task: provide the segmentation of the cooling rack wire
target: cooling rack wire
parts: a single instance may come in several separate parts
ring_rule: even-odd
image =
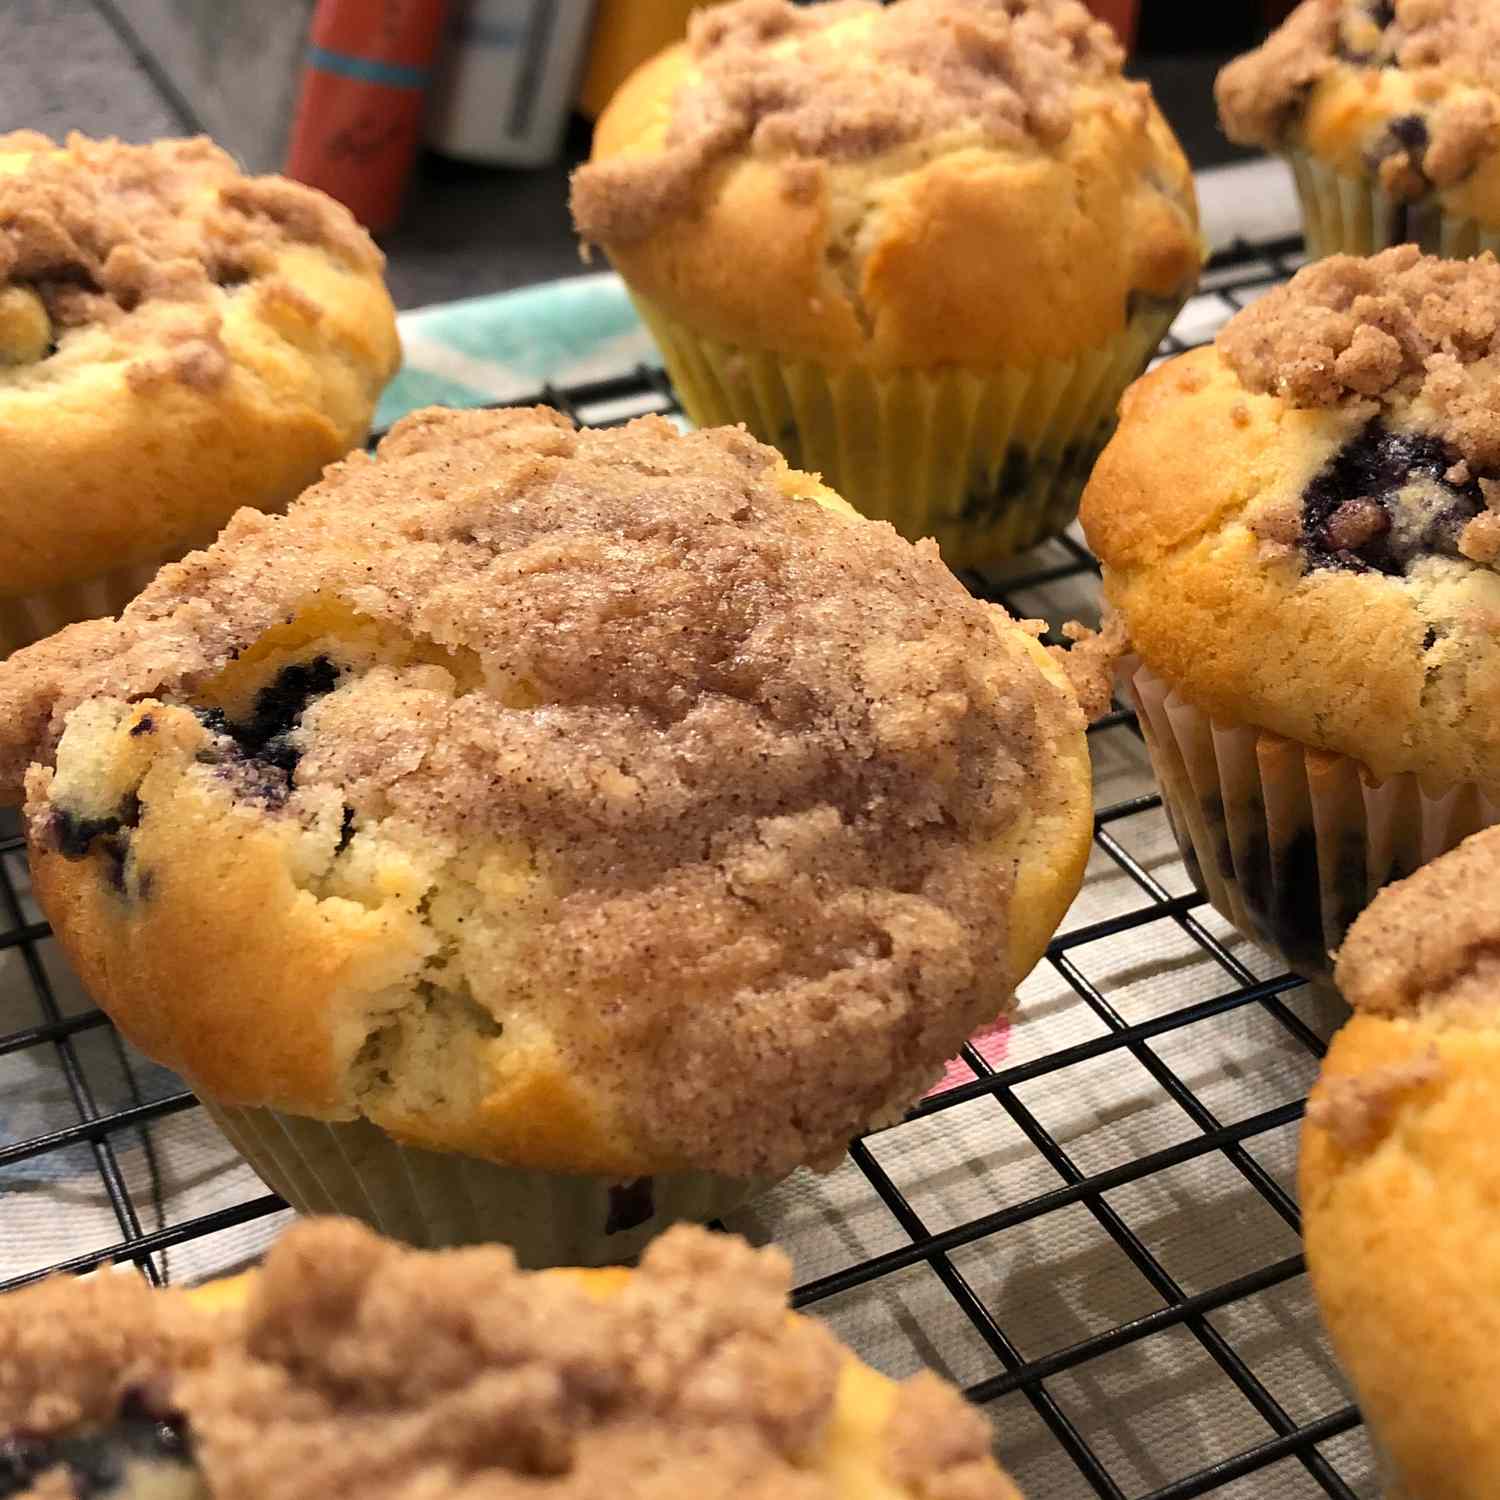
[[[1001,1455],[1031,1500],[1352,1497],[1379,1493],[1368,1448],[1318,1324],[1301,1257],[1293,1179],[1302,1102],[1338,1016],[1332,1004],[1233,934],[1193,889],[1171,839],[1132,715],[1119,708],[1090,730],[1098,793],[1094,847],[1084,893],[1022,993],[1019,1019],[977,1037],[907,1120],[854,1143],[843,1167],[825,1178],[801,1173],[730,1224],[786,1246],[795,1259],[797,1305],[825,1318],[865,1356],[898,1377],[930,1365],[961,1384],[995,1421]],[[81,992],[33,902],[15,820],[0,821],[0,1290],[58,1269],[128,1262],[153,1281],[185,1280],[245,1263],[275,1235],[287,1212],[232,1155],[178,1079],[135,1054]],[[1097,564],[1072,534],[968,587],[1019,614],[1051,620],[1097,615]],[[1217,257],[1161,349],[1163,357],[1206,341],[1233,312],[1292,273],[1301,247],[1292,241],[1235,247]],[[661,372],[646,367],[536,396],[588,424],[679,409]]]

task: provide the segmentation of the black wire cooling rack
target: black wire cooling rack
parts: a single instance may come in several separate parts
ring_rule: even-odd
[[[806,1279],[794,1291],[797,1306],[832,1314],[843,1299],[894,1285],[915,1268],[926,1268],[978,1344],[980,1376],[964,1381],[970,1398],[1021,1412],[1064,1475],[1048,1492],[1120,1500],[1186,1500],[1197,1495],[1328,1495],[1347,1500],[1373,1492],[1357,1414],[1333,1376],[1323,1410],[1280,1393],[1236,1334],[1235,1310],[1294,1288],[1293,1332],[1320,1341],[1307,1295],[1288,1170],[1268,1164],[1257,1143],[1296,1130],[1306,1082],[1325,1044],[1296,1003],[1301,980],[1268,972],[1264,958],[1236,943],[1178,872],[1174,895],[1170,855],[1144,857],[1138,830],[1165,828],[1159,798],[1146,790],[1097,808],[1094,857],[1128,892],[1111,914],[1065,929],[1047,951],[1046,976],[1093,1019],[1083,1037],[996,1064],[971,1045],[951,1086],[925,1100],[905,1122],[854,1143],[846,1168],[867,1211],[888,1213],[883,1247]],[[178,1217],[157,1156],[162,1131],[196,1104],[175,1078],[143,1062],[73,988],[28,894],[23,849],[13,818],[0,828],[0,1018],[29,1017],[0,1038],[0,1199],[46,1229],[53,1205],[86,1180],[100,1206],[92,1236],[59,1246],[40,1233],[35,1260],[0,1281],[0,1291],[50,1271],[127,1261],[156,1283],[192,1271],[188,1247],[276,1214],[284,1206],[241,1170],[229,1199]],[[1039,1342],[1016,1334],[1005,1291],[983,1286],[964,1259],[973,1248],[1029,1227],[1035,1239],[1078,1213],[1150,1290],[1142,1310]],[[1210,1377],[1232,1388],[1257,1421],[1253,1440],[1168,1476],[1114,1435],[1104,1441],[1098,1410],[1080,1412],[1076,1391],[1086,1387],[1107,1407],[1113,1386],[1095,1373],[1126,1352],[1148,1377],[1185,1339],[1198,1362],[1195,1389]],[[938,1224],[889,1160],[904,1131],[939,1132],[975,1106],[1000,1111],[1051,1185]],[[1205,1163],[1223,1170],[1273,1218],[1281,1236],[1246,1233],[1239,1271],[1222,1279],[1183,1277],[1151,1228],[1141,1228],[1127,1205],[1132,1188]],[[1173,1038],[1258,1013],[1302,1059],[1297,1095],[1228,1121],[1191,1068],[1171,1060]],[[1065,1093],[1081,1068],[1136,1068],[1176,1122],[1169,1145],[1125,1157],[1083,1149],[1045,1120],[1037,1085]],[[1164,356],[1205,341],[1229,315],[1295,269],[1299,243],[1236,246],[1210,262],[1202,288],[1162,346]],[[1143,1016],[1123,1004],[1094,956],[1141,934],[1169,936],[1194,994]],[[1082,544],[1064,536],[998,578],[965,577],[969,587],[1025,616],[1063,589],[1088,592],[1098,568]],[[608,424],[677,406],[661,372],[644,366],[619,377],[537,395],[582,422]],[[1113,740],[1138,736],[1132,715],[1119,708],[1091,729],[1096,761]],[[27,1090],[44,1096],[44,1107],[13,1112],[19,1086],[3,1069],[25,1068]],[[1136,1446],[1161,1447],[1171,1435],[1158,1412]]]

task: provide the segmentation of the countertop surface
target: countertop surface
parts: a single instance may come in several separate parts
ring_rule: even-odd
[[[588,148],[588,126],[578,119],[569,132],[561,160],[548,167],[529,171],[480,168],[426,154],[420,162],[398,228],[381,239],[389,258],[388,278],[398,306],[411,307],[520,286],[584,271],[568,219],[565,175]],[[72,129],[133,140],[196,132],[201,125],[166,60],[145,47],[113,0],[4,0],[0,5],[0,131],[30,127],[58,137]],[[1241,156],[1217,133],[1210,88],[1221,57],[1193,55],[1139,59],[1135,71],[1149,79],[1196,167],[1203,168]]]

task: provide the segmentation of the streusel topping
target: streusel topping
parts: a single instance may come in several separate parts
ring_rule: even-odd
[[[823,1158],[903,1088],[908,1099],[926,1082],[923,1069],[1009,1001],[1008,906],[1014,863],[996,855],[1080,719],[1072,696],[1014,657],[992,608],[974,600],[926,545],[791,494],[781,457],[734,428],[683,435],[657,417],[615,431],[574,429],[555,412],[426,412],[398,424],[374,461],[360,454],[335,468],[281,519],[241,512],[213,548],[165,569],[119,621],[78,626],[0,665],[0,779],[15,787],[28,760],[48,762],[71,709],[151,699],[199,714],[197,772],[270,818],[315,820],[330,797],[347,811],[337,859],[365,833],[418,841],[425,861],[519,850],[535,884],[506,969],[514,989],[545,996],[584,1071],[637,1101],[662,1157],[745,1174]],[[79,814],[68,788],[38,769],[30,782],[33,833],[71,857],[128,832],[139,811]],[[242,706],[215,706],[211,682],[266,635],[307,614],[336,622]],[[162,716],[148,706],[131,742],[147,755]],[[364,644],[371,632],[413,648],[372,662]],[[642,1055],[651,1056],[649,1109],[641,1100]],[[398,1071],[371,1052],[372,1077]]]
[[[1489,0],[1305,0],[1261,47],[1232,62],[1218,75],[1216,94],[1225,131],[1237,142],[1271,148],[1283,143],[1312,87],[1339,68],[1354,68],[1375,76],[1385,68],[1417,75],[1435,107],[1424,114],[1393,118],[1391,139],[1382,146],[1379,170],[1383,184],[1397,196],[1412,197],[1458,182],[1484,153],[1500,143],[1500,13]],[[1442,94],[1448,89],[1479,89],[1448,105]]]
[[[280,177],[245,177],[227,154],[203,138],[132,145],[73,134],[61,148],[34,131],[0,135],[0,365],[44,356],[66,330],[91,323],[116,321],[151,300],[205,305],[199,322],[180,329],[182,348],[166,352],[170,370],[142,369],[143,381],[167,373],[199,387],[216,384],[227,370],[212,293],[275,271],[278,249],[290,244],[314,244],[359,270],[380,270],[384,258],[346,210],[321,194]],[[307,298],[289,285],[286,296]]]
[[[579,169],[573,179],[573,214],[584,241],[608,245],[635,242],[693,206],[715,167],[739,151],[786,162],[805,175],[789,177],[789,192],[807,191],[806,171],[817,163],[859,160],[953,131],[976,129],[979,139],[1000,147],[1057,146],[1071,131],[1077,90],[1088,85],[1121,80],[1122,51],[1111,29],[1075,0],[903,0],[885,7],[872,0],[841,0],[805,8],[783,0],[738,0],[701,13],[690,24],[689,45],[698,76],[677,95],[664,147],[659,154],[594,162]]]
[[[841,1489],[821,1463],[845,1355],[824,1327],[786,1313],[789,1265],[782,1253],[697,1229],[676,1228],[646,1251],[639,1269],[602,1297],[566,1273],[522,1273],[500,1247],[426,1254],[401,1248],[348,1222],[324,1219],[295,1225],[273,1249],[242,1303],[214,1311],[181,1292],[149,1292],[132,1278],[108,1276],[86,1287],[59,1278],[0,1300],[0,1428],[19,1439],[18,1461],[69,1452],[46,1441],[81,1427],[107,1431],[122,1409],[149,1412],[180,1437],[178,1460],[190,1465],[214,1500],[301,1500],[308,1495],[359,1495],[371,1500],[538,1496],[632,1500],[691,1493],[707,1500],[835,1499]],[[955,1393],[921,1378],[902,1388],[877,1467],[930,1500],[1001,1500],[1012,1493],[988,1459],[988,1426]]]
[[[1309,267],[1238,314],[1219,334],[1216,346],[1249,391],[1273,394],[1299,407],[1330,407],[1349,402],[1417,407],[1431,418],[1425,426],[1453,446],[1476,472],[1500,467],[1500,264],[1489,252],[1468,263],[1423,255],[1413,246],[1401,246],[1369,258],[1332,256]]]

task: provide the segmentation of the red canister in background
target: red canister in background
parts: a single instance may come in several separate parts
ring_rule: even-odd
[[[341,201],[373,232],[388,228],[397,216],[405,184],[422,135],[427,90],[448,7],[447,0],[319,0],[314,15],[285,170],[287,175],[322,190]]]

